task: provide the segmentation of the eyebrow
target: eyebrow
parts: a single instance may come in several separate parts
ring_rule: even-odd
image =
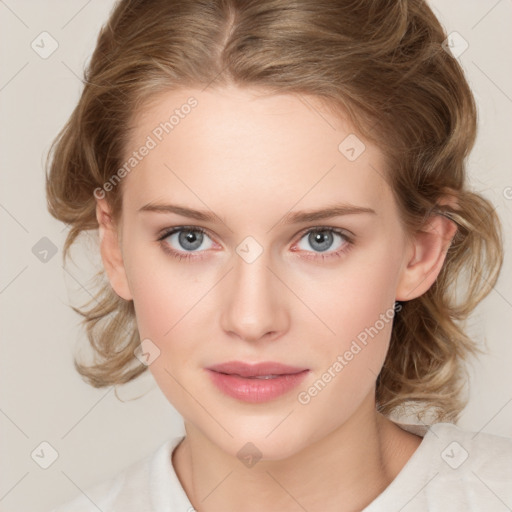
[[[281,219],[277,224],[290,224],[301,223],[320,220],[339,216],[357,214],[364,214],[364,213],[376,215],[376,211],[371,208],[342,203],[320,209],[290,212]],[[184,206],[168,204],[148,203],[140,208],[139,212],[173,213],[181,216],[212,223],[216,222],[218,218],[213,212],[205,210],[195,210]]]

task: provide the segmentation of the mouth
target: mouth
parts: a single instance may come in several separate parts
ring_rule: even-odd
[[[261,376],[247,376],[243,378],[254,379],[263,379],[265,380],[277,378],[283,376],[281,375],[265,375]],[[239,375],[237,376],[243,377],[243,376],[236,374],[233,375]],[[231,374],[227,374],[223,373],[226,375],[230,375]]]
[[[247,378],[273,378],[285,375],[290,375],[299,373],[308,370],[307,368],[291,366],[276,362],[264,362],[253,364],[236,361],[231,361],[229,362],[223,363],[208,367],[207,369],[213,371],[229,375],[236,375]]]
[[[295,367],[275,362],[266,362],[255,364],[250,364],[237,361],[233,361],[206,368],[212,381],[220,391],[229,396],[245,402],[258,403],[269,401],[287,393],[297,386],[309,372],[308,368]]]

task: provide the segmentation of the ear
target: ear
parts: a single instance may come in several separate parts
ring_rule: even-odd
[[[116,225],[113,221],[108,203],[104,198],[100,199],[96,198],[97,203],[96,210],[96,215],[99,226],[100,247],[101,255],[104,267],[111,285],[117,295],[126,300],[132,300],[132,295],[128,285],[121,248]]]
[[[413,236],[408,253],[409,259],[400,276],[396,292],[396,301],[407,301],[418,297],[425,293],[432,285],[440,272],[452,240],[457,230],[456,224],[451,220],[440,214],[433,214],[421,229]]]

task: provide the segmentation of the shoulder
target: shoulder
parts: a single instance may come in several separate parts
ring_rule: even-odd
[[[64,503],[49,512],[96,512],[100,510],[104,512],[114,512],[121,511],[125,512],[145,510],[149,512],[148,504],[154,501],[154,487],[152,483],[155,479],[155,472],[169,472],[172,467],[170,460],[170,454],[183,437],[176,437],[166,441],[156,450],[132,464],[116,475],[108,479],[89,487],[84,490],[72,500]]]
[[[430,426],[408,425],[400,424],[402,428],[423,437],[422,441],[400,472],[379,497],[366,508],[363,512],[380,512],[384,510],[400,510],[404,512],[443,512],[447,510],[488,511],[506,511],[512,503],[512,438],[467,430],[450,423],[438,423]]]
[[[470,431],[449,423],[439,423],[430,426],[429,430],[424,439],[420,458],[423,462],[427,477],[425,483],[425,501],[437,505],[436,510],[465,508],[467,510],[500,510],[504,503],[512,504],[512,438],[498,436],[477,431]]]
[[[508,479],[509,483],[512,473],[512,437],[506,437],[475,431],[470,431],[449,423],[441,423],[430,426],[430,441],[441,450],[440,457],[447,469],[456,470],[464,468],[464,472],[468,472],[497,481]],[[449,475],[451,472],[445,470]]]

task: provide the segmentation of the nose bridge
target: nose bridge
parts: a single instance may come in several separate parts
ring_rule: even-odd
[[[278,282],[273,273],[267,267],[271,266],[270,252],[266,250],[250,236],[236,248],[231,276],[226,285],[226,299],[223,303],[222,319],[223,327],[226,332],[233,332],[243,339],[255,341],[269,333],[275,334],[283,329],[286,315],[283,302],[283,294],[277,290]]]

